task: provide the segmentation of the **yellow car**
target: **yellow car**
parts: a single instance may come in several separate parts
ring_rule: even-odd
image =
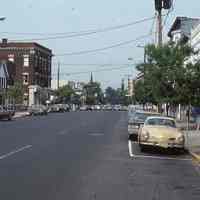
[[[173,118],[163,117],[159,117],[155,116],[153,117],[148,117],[145,122],[143,128],[142,126],[139,130],[138,137],[138,141],[141,151],[143,151],[146,147],[151,146],[155,146],[165,148],[175,148],[184,149],[184,147],[185,139],[183,134],[176,126],[175,120]]]

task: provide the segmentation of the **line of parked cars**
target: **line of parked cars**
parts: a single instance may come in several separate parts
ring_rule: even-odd
[[[105,111],[127,111],[128,109],[128,107],[127,106],[117,105],[112,105],[108,104],[106,105],[84,105],[79,108],[80,111],[102,111],[100,110]]]
[[[128,133],[129,139],[134,139],[132,140],[138,141],[139,146],[142,152],[143,151],[145,150],[149,147],[158,147],[168,149],[166,148],[175,149],[184,149],[185,139],[184,134],[183,134],[181,129],[177,128],[176,123],[174,118],[163,116],[161,114],[154,112],[148,112],[141,109],[134,109],[130,110],[129,108],[128,117]]]
[[[33,105],[28,108],[28,111],[29,115],[34,115],[32,116],[41,115],[46,115],[51,112],[69,112],[70,110],[70,106],[67,104],[55,104],[47,106],[43,105]]]

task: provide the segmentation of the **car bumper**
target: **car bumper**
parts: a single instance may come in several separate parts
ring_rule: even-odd
[[[146,142],[140,142],[141,145],[150,146],[156,147],[167,148],[165,149],[170,148],[178,148],[182,149],[184,148],[184,144],[180,144],[173,142],[159,142],[153,141],[150,141]]]
[[[131,125],[128,125],[128,131],[129,135],[138,135],[139,128],[137,128]]]

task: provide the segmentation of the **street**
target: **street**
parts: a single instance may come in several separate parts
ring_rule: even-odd
[[[101,112],[76,112],[49,114],[48,116],[33,117],[18,119],[9,122],[5,121],[0,121],[0,195],[2,200],[62,200],[66,199],[73,200],[127,200],[132,199],[143,200],[147,200],[151,199],[156,200],[199,200],[200,194],[200,176],[190,156],[186,153],[168,153],[150,151],[141,154],[139,148],[135,142],[128,141],[127,128],[127,112]]]

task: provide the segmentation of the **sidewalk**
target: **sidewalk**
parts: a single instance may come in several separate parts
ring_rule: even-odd
[[[188,151],[189,149],[190,154],[199,162],[200,162],[200,131],[192,130],[188,130],[190,131],[184,131],[186,141],[185,142],[185,146]]]
[[[26,111],[22,111],[24,112],[15,112],[15,116],[14,114],[13,119],[15,119],[25,117],[29,115],[30,114]]]

